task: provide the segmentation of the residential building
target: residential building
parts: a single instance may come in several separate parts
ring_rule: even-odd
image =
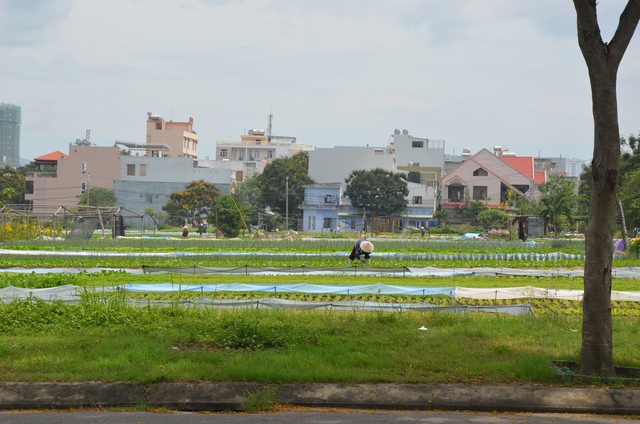
[[[189,122],[180,122],[166,121],[162,116],[148,112],[146,136],[146,143],[151,146],[147,150],[147,156],[158,157],[162,156],[198,158],[198,136],[193,128],[194,124],[193,118],[189,118]]]
[[[408,182],[407,185],[409,190],[407,207],[405,211],[400,217],[403,228],[420,228],[421,226],[428,227],[430,222],[433,218],[434,214],[437,209],[437,199],[436,192],[437,188],[431,185]]]
[[[354,170],[370,170],[378,168],[393,172],[401,172],[407,174],[407,179],[414,172],[417,181],[408,182],[407,209],[396,220],[399,228],[427,226],[432,219],[438,204],[440,183],[445,163],[444,140],[436,140],[414,137],[409,134],[407,130],[402,131],[396,130],[392,136],[393,140],[387,147],[362,147],[340,146],[332,148],[317,148],[309,153],[309,176],[322,187],[310,186],[305,191],[305,199],[310,189],[312,198],[319,189],[326,188],[326,185],[339,185],[342,194],[346,188],[345,180]],[[340,231],[359,231],[363,229],[366,211],[353,207],[349,198],[342,195],[336,207]],[[302,206],[307,216],[304,229],[313,227],[307,220],[316,213],[315,208],[306,204]],[[334,209],[322,207],[323,214]],[[316,226],[316,232],[321,227]]]
[[[337,146],[333,148],[317,148],[309,153],[309,177],[317,183],[341,183],[343,190],[346,186],[345,180],[353,170],[369,170],[379,168],[389,171],[395,171],[395,158],[392,152],[388,148],[382,147],[359,147]]]
[[[70,156],[60,151],[55,151],[50,153],[34,158],[33,164],[39,168],[40,174],[48,172],[55,174],[57,170],[58,161],[62,159],[68,158]]]
[[[548,157],[535,157],[535,162],[536,170],[543,171],[547,171],[548,174],[558,174],[563,175],[569,178],[575,179],[579,178],[588,162],[575,158],[568,158],[560,157],[556,158]]]
[[[216,141],[216,155],[215,160],[229,162],[236,171],[242,171],[241,177],[249,177],[254,174],[262,172],[266,164],[270,163],[275,159],[285,157],[290,157],[295,154],[301,152],[314,150],[312,145],[296,143],[296,137],[268,135],[261,129],[250,129],[247,134],[241,136],[241,141]]]
[[[249,161],[235,161],[231,160],[227,161],[214,160],[204,159],[206,160],[198,159],[198,167],[222,169],[230,169],[234,174],[234,179],[237,181],[241,181],[246,178],[250,178],[257,174],[264,172],[265,163],[261,161],[247,162]]]
[[[305,193],[303,202],[299,207],[303,212],[303,231],[318,232],[334,232],[338,228],[339,208],[341,201],[341,183],[329,183],[327,184],[317,184],[305,186]]]
[[[395,155],[397,170],[412,172],[418,172],[420,175],[420,182],[436,188],[438,187],[441,179],[445,164],[445,141],[438,139],[430,139],[414,137],[406,130],[401,131],[396,129],[393,135],[392,150]]]
[[[31,172],[26,174],[27,192],[25,199],[31,201],[34,209],[38,209],[42,213],[55,213],[62,206],[77,205],[79,197],[91,188],[96,187],[112,190],[114,181],[120,178],[120,149],[116,147],[105,147],[95,146],[85,139],[69,145],[69,155],[60,155],[56,161],[57,153],[46,155],[48,166],[53,166],[55,172]]]
[[[129,210],[143,216],[146,210],[150,208],[157,212],[161,212],[163,206],[167,204],[171,193],[178,191],[183,191],[190,182],[202,180],[214,184],[223,195],[229,193],[231,185],[235,180],[235,172],[229,168],[213,168],[200,166],[199,161],[186,157],[175,158],[171,157],[127,156],[122,155],[120,163],[120,173],[114,182],[114,194],[117,204],[124,206]]]
[[[443,194],[442,205],[443,210],[454,212],[462,207],[468,201],[482,201],[489,207],[498,207],[508,200],[510,190],[516,194],[523,195],[530,199],[537,199],[540,195],[537,186],[545,182],[547,177],[544,171],[535,171],[533,157],[519,157],[512,155],[501,155],[499,151],[494,154],[486,149],[482,150],[454,167],[442,180],[442,190]]]
[[[0,166],[5,166],[16,167],[20,166],[20,138],[21,116],[21,107],[16,105],[5,103],[0,103]]]

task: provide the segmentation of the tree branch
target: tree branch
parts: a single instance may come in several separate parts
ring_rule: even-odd
[[[619,23],[615,33],[609,45],[613,57],[617,65],[620,62],[631,40],[640,19],[640,0],[629,0],[625,8],[620,17]]]

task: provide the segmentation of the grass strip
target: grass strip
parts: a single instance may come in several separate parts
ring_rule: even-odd
[[[87,381],[91,380],[137,382],[183,381],[252,381],[269,383],[320,382],[456,382],[474,384],[533,383],[556,384],[556,378],[547,365],[551,359],[576,360],[580,347],[580,315],[547,314],[519,317],[490,314],[459,314],[432,312],[316,312],[271,310],[223,311],[205,308],[161,307],[134,308],[116,298],[105,299],[88,298],[76,305],[30,300],[0,304],[0,381]],[[640,346],[637,317],[614,317],[614,352],[617,365],[638,366],[637,351]]]

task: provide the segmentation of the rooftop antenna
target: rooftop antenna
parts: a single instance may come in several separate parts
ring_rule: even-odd
[[[271,142],[272,125],[273,115],[274,114],[269,114],[268,119],[267,137],[267,141],[270,142]]]

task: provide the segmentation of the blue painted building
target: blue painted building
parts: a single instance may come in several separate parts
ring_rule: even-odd
[[[305,194],[303,203],[298,207],[303,210],[303,231],[314,232],[334,232],[338,227],[338,210],[340,205],[341,195],[341,183],[327,183],[305,186]]]

